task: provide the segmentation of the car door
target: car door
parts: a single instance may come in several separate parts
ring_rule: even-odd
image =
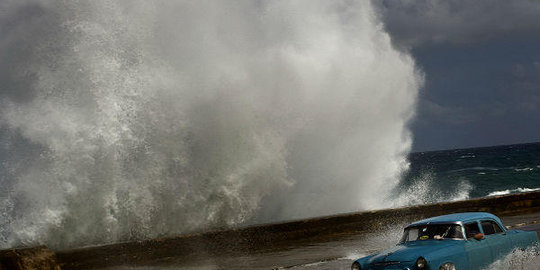
[[[467,240],[464,246],[467,253],[469,264],[469,269],[481,269],[489,265],[493,260],[493,258],[491,250],[486,239],[478,240],[474,239],[474,235],[481,232],[479,225],[480,224],[477,221],[464,224],[465,233]]]
[[[497,223],[492,220],[482,220],[480,223],[486,241],[490,247],[492,254],[493,260],[497,260],[501,258],[512,251],[512,246],[510,240],[504,231]]]

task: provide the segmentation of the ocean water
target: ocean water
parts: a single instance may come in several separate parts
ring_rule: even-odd
[[[521,144],[452,150],[421,152],[409,154],[410,167],[404,176],[401,184],[395,192],[399,194],[405,199],[400,203],[409,204],[424,203],[445,200],[455,200],[500,195],[540,190],[540,143]],[[422,194],[416,197],[410,193]]]

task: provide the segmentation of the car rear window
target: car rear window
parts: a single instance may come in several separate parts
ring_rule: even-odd
[[[481,224],[485,235],[489,235],[503,232],[503,231],[498,224],[493,221],[482,221]]]

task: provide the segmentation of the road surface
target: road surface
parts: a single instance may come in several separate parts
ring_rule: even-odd
[[[311,270],[349,269],[354,259],[376,252],[394,245],[401,235],[404,224],[395,223],[381,227],[379,231],[352,235],[336,235],[333,240],[326,238],[322,241],[313,241],[297,242],[292,245],[284,247],[280,250],[259,251],[249,254],[241,254],[237,256],[201,256],[197,258],[189,259],[184,258],[180,259],[172,257],[163,259],[146,266],[119,266],[103,269],[110,270],[170,270],[175,269],[198,270],[218,270],[225,269],[252,270],[263,269],[267,270],[276,269]],[[514,216],[502,216],[501,219],[506,227],[535,231],[540,235],[540,212],[531,214]],[[517,258],[525,264],[517,267],[534,270],[540,265],[540,257]],[[498,266],[494,266],[495,269],[509,269],[506,261],[501,261]],[[516,258],[507,258],[507,261],[516,261]],[[522,253],[514,256],[524,256]]]

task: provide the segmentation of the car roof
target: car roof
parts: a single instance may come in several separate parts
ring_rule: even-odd
[[[459,213],[439,216],[433,217],[415,222],[406,227],[422,225],[430,223],[434,223],[438,224],[445,223],[465,223],[470,221],[474,221],[482,219],[491,219],[496,221],[501,224],[502,224],[499,218],[492,214],[484,212],[469,212],[465,213]]]

